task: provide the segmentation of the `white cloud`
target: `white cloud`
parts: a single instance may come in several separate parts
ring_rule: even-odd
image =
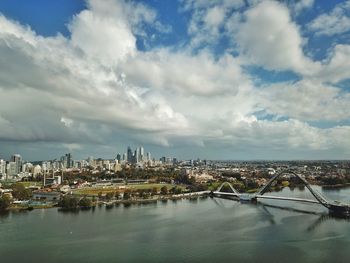
[[[293,11],[298,14],[303,11],[303,10],[312,8],[314,4],[315,0],[301,0],[293,2],[291,3],[295,4],[291,7],[295,10]]]
[[[333,8],[329,14],[325,13],[320,15],[308,24],[308,29],[314,32],[318,35],[323,35],[330,36],[346,32],[350,30],[350,1],[346,1],[337,5]]]
[[[211,9],[208,10],[203,20],[204,20],[205,24],[209,26],[216,27],[220,26],[223,22],[225,18],[225,10],[216,6]]]
[[[345,120],[350,118],[350,113],[347,109],[347,105],[350,105],[350,94],[343,94],[341,89],[324,84],[314,79],[297,81],[296,83],[282,83],[271,85],[262,90],[262,96],[263,100],[261,105],[269,114],[273,114],[282,117],[288,117],[304,121],[317,121],[321,120],[326,121],[338,121]]]
[[[177,93],[206,96],[227,93],[236,94],[239,88],[249,84],[249,81],[242,71],[237,60],[229,55],[224,56],[217,60],[209,53],[204,51],[195,56],[185,52],[181,52],[173,53],[165,49],[144,53],[140,53],[135,57],[128,60],[121,67],[126,74],[126,78],[135,85],[150,88],[157,89],[164,92],[171,91]]]
[[[131,27],[127,22],[113,20],[105,14],[101,15],[93,10],[85,11],[75,17],[70,27],[72,34],[72,39],[66,39],[61,36],[50,38],[45,38],[38,36],[31,30],[1,17],[0,50],[1,54],[0,63],[2,70],[0,76],[1,103],[0,107],[2,122],[11,124],[2,128],[0,140],[18,140],[33,141],[37,140],[74,142],[79,141],[100,142],[102,137],[108,135],[120,129],[125,129],[164,132],[177,128],[186,128],[187,122],[186,118],[180,113],[175,112],[165,101],[161,101],[162,96],[158,94],[159,100],[153,100],[143,91],[124,82],[114,67],[137,49],[127,41],[134,39]],[[98,24],[102,26],[104,30],[97,28]],[[106,47],[104,41],[110,42]],[[22,106],[14,108],[14,104]],[[95,48],[101,45],[105,48]]]
[[[102,17],[96,14],[92,11],[85,10],[76,16],[70,26],[72,44],[76,47],[80,48],[88,58],[99,60],[104,63],[115,64],[120,60],[126,59],[125,57],[134,53],[136,48],[136,39],[126,24],[120,19],[113,19],[109,17]]]
[[[341,45],[339,44],[334,47],[330,53],[328,59],[324,63],[322,69],[314,76],[323,81],[326,82],[336,83],[343,80],[350,79],[350,45]]]
[[[55,143],[75,151],[82,151],[88,144],[97,144],[110,150],[117,141],[126,143],[133,141],[170,147],[213,147],[230,145],[231,149],[244,148],[254,153],[254,146],[279,151],[286,148],[294,150],[339,150],[340,155],[349,149],[350,127],[344,126],[322,129],[306,124],[308,120],[335,121],[350,119],[346,109],[349,102],[349,95],[325,82],[336,82],[347,77],[347,59],[349,51],[347,46],[337,46],[327,62],[323,62],[321,74],[318,65],[303,54],[302,47],[304,39],[300,35],[298,27],[291,19],[287,8],[281,4],[269,1],[258,3],[247,11],[243,23],[238,12],[229,17],[227,10],[243,7],[243,1],[222,1],[218,4],[208,1],[188,1],[189,8],[195,8],[194,14],[202,14],[194,24],[204,23],[205,32],[220,35],[218,29],[231,31],[243,52],[236,57],[225,51],[218,57],[205,48],[195,52],[189,48],[162,47],[145,51],[137,50],[136,37],[148,38],[143,26],[155,24],[155,30],[162,30],[155,11],[143,5],[131,2],[111,0],[103,1],[91,0],[88,8],[75,16],[70,24],[71,36],[44,37],[25,27],[0,15],[0,142]],[[251,62],[275,70],[293,70],[307,77],[297,83],[284,83],[256,88],[247,72],[242,67],[242,60],[249,58]],[[256,115],[259,110],[273,115],[290,117],[288,121],[262,120]],[[193,33],[193,38],[200,36],[198,31]]]
[[[188,32],[191,36],[190,46],[195,49],[203,45],[214,45],[219,42],[223,35],[221,33],[226,23],[226,21],[229,17],[231,11],[240,8],[245,5],[244,0],[228,0],[212,1],[202,0],[198,1],[190,0],[183,0],[183,7],[184,11],[191,12],[191,19],[188,28]]]
[[[235,39],[238,43],[240,51],[248,58],[248,63],[252,63],[260,65],[268,69],[277,71],[290,70],[297,72],[303,75],[310,75],[319,69],[319,65],[304,55],[302,47],[304,41],[300,35],[298,27],[291,19],[289,11],[287,7],[275,1],[264,1],[249,9],[245,14],[245,21],[236,27],[237,31]]]

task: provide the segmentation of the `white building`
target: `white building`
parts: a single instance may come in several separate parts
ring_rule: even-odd
[[[42,171],[41,166],[40,165],[36,165],[33,169],[33,175],[34,177],[40,175]]]
[[[6,171],[7,175],[10,176],[14,176],[18,174],[17,169],[17,163],[15,162],[10,162],[7,164]]]
[[[2,159],[0,159],[0,176],[5,176],[6,174],[6,161]]]

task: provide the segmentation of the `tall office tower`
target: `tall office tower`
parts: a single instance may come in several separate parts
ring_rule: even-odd
[[[65,155],[61,157],[61,163],[62,169],[65,168],[67,168],[67,156]]]
[[[135,163],[139,163],[140,161],[140,148],[136,148],[135,153]]]
[[[116,157],[116,158],[120,164],[121,161],[121,154],[119,152]]]
[[[6,161],[1,159],[0,160],[0,177],[6,175]]]
[[[6,174],[10,176],[14,176],[17,175],[17,163],[15,162],[10,162],[8,163],[6,168],[7,168]]]
[[[151,153],[149,152],[147,152],[147,156],[146,159],[147,161],[151,161]]]
[[[47,163],[46,162],[42,162],[41,166],[43,171],[47,171],[48,170]]]
[[[73,159],[71,153],[67,153],[66,156],[66,167],[68,168],[72,168],[73,166]]]
[[[15,155],[11,156],[11,162],[14,162],[15,164],[15,168],[13,168],[15,173],[16,174],[20,173],[22,165],[22,159],[21,155],[17,154],[13,154]]]
[[[89,156],[87,160],[88,164],[91,166],[93,166],[93,160],[94,160],[93,156]]]
[[[132,150],[130,146],[128,146],[127,151],[127,162],[132,163],[133,163],[133,154]]]
[[[139,152],[140,156],[139,154],[139,161],[144,161],[144,149],[141,145]]]
[[[124,160],[122,161],[127,161],[127,155],[128,154],[124,153],[122,159]]]

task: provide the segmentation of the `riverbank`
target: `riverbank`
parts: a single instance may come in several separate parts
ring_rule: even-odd
[[[190,193],[175,195],[159,195],[154,198],[142,199],[131,199],[123,200],[124,199],[107,200],[109,201],[103,200],[94,201],[90,207],[80,207],[83,209],[89,208],[97,206],[104,206],[108,207],[121,204],[126,206],[136,204],[146,204],[157,203],[158,201],[163,202],[170,200],[174,201],[183,199],[196,200],[201,197],[208,197],[208,194],[204,192],[193,192],[195,193]],[[11,211],[30,210],[39,209],[60,208],[57,203],[50,203],[46,202],[41,204],[36,201],[35,204],[31,203],[25,204],[20,204],[22,205],[17,204],[11,205],[6,211]]]
[[[319,185],[323,188],[328,189],[330,189],[345,188],[350,187],[350,183],[344,183],[346,184],[342,184],[328,185]]]

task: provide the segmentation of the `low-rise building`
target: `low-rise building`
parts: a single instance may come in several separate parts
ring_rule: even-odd
[[[58,201],[60,199],[61,195],[62,194],[58,192],[48,191],[36,191],[34,192],[33,193],[33,199],[37,200],[50,201]]]

